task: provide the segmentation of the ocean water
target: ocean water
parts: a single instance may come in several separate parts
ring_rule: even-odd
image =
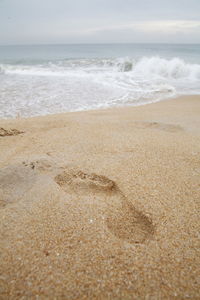
[[[24,46],[0,46],[0,118],[10,118],[18,116],[25,117],[71,111],[77,111],[129,105],[134,106],[141,105],[184,94],[200,94],[200,45],[141,44],[112,44],[86,45],[46,45]]]

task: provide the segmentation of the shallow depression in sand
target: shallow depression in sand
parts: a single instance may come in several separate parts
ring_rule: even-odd
[[[42,158],[38,158],[36,161],[32,160],[28,161],[24,161],[20,163],[11,165],[0,169],[0,208],[5,207],[7,204],[15,202],[20,200],[34,185],[41,177],[41,173],[44,173],[48,175],[53,168],[56,169],[52,162],[46,159]]]
[[[89,174],[83,172],[79,170],[80,171],[65,171],[62,173],[56,176],[55,181],[61,186],[63,186],[67,184],[75,186],[76,184],[80,189],[81,187],[88,188],[92,188],[98,190],[103,190],[107,191],[112,190],[115,188],[115,183],[111,180],[106,177],[101,175],[97,175],[93,173]]]
[[[22,196],[33,186],[37,179],[37,176],[33,170],[21,164],[17,165],[13,165],[0,169],[0,199],[1,207],[6,205],[9,203],[15,202],[21,199]]]
[[[135,127],[139,129],[147,129],[145,128],[152,129],[156,129],[165,131],[170,132],[176,132],[183,131],[183,128],[179,125],[170,124],[158,122],[134,122]]]
[[[101,193],[99,201],[104,202],[105,211],[106,217],[106,225],[108,230],[118,238],[128,241],[130,243],[142,243],[146,240],[152,237],[154,231],[154,227],[151,220],[141,212],[137,211],[132,204],[124,195],[117,186],[115,182],[104,176],[93,174],[95,173],[89,174],[81,171],[67,170],[60,174],[55,177],[56,183],[60,186],[67,192],[70,190],[74,191],[76,193],[80,188],[82,192],[88,193],[92,192],[92,197],[94,197],[94,192]],[[99,202],[99,207],[101,204]]]

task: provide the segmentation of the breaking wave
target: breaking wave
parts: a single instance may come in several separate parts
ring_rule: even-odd
[[[69,75],[70,72],[77,75],[79,71],[81,76],[84,73],[92,73],[115,72],[117,73],[130,72],[135,75],[145,75],[145,77],[150,76],[159,76],[160,78],[175,79],[187,78],[196,80],[200,80],[200,64],[191,64],[187,63],[181,59],[175,58],[168,60],[163,58],[157,57],[144,57],[137,61],[133,59],[128,58],[110,59],[89,59],[71,60],[59,61],[56,63],[49,63],[38,65],[8,65],[10,64],[0,66],[0,73],[13,74],[23,75],[42,76],[62,76]]]
[[[168,60],[158,57],[152,57],[150,58],[144,58],[139,61],[136,65],[134,69],[134,72],[141,72],[141,73],[149,75],[149,76],[154,75],[160,76],[161,78],[176,79],[186,78],[199,80],[200,78],[200,65],[196,64],[189,64],[178,58],[174,58],[170,60]]]
[[[62,112],[63,111],[71,111],[92,109],[108,107],[118,105],[141,105],[145,103],[153,102],[180,94],[200,94],[200,65],[188,63],[179,58],[166,59],[156,56],[135,59],[127,57],[108,59],[97,58],[99,59],[69,59],[35,64],[31,63],[27,64],[0,64],[0,74],[3,79],[0,83],[0,117],[10,117],[14,116],[19,112],[24,116]]]

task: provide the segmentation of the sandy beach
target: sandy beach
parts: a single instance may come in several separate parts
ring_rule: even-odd
[[[200,187],[200,95],[183,97],[137,107],[130,107],[52,115],[23,119],[0,120],[0,288],[0,299],[200,299],[199,237]]]

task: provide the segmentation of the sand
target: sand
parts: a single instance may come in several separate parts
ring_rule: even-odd
[[[0,299],[200,299],[199,237],[200,169],[200,96],[188,96],[143,106],[62,114],[24,119],[0,120],[0,284]]]

